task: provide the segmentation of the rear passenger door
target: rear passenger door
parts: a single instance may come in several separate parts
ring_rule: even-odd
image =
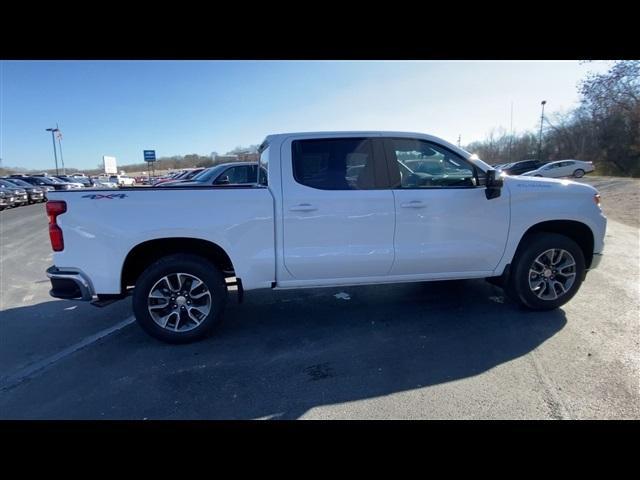
[[[557,178],[563,176],[562,169],[562,162],[556,162],[558,163],[553,163],[546,166],[545,168],[545,172],[544,176],[550,177],[553,178]]]
[[[384,154],[380,139],[367,137],[334,138],[316,138],[297,138],[286,140],[281,147],[283,190],[283,253],[285,269],[297,280],[308,281],[324,279],[356,279],[386,275],[392,266],[394,255],[393,241],[395,220],[393,192],[387,188],[387,173]]]
[[[562,177],[563,176],[572,176],[575,169],[576,169],[575,162],[571,161],[565,161],[561,163],[560,172]]]

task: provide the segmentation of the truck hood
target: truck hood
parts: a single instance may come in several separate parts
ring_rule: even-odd
[[[541,177],[503,176],[505,185],[507,185],[512,195],[520,193],[528,193],[536,191],[543,193],[546,191],[552,191],[555,193],[567,192],[565,193],[578,193],[594,195],[598,193],[597,189],[589,185],[565,179],[557,179]]]

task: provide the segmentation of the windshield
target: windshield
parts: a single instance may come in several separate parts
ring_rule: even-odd
[[[0,179],[0,187],[12,188],[16,188],[16,185],[15,185],[10,182]]]
[[[31,177],[33,178],[31,179],[40,184],[53,185],[56,183],[55,181],[54,183],[50,178],[46,177]],[[63,183],[61,182],[57,182],[58,183]]]
[[[195,178],[198,174],[202,172],[203,171],[199,169],[188,172],[183,178],[184,179],[190,179]]]
[[[33,187],[33,185],[29,184],[29,183],[22,180],[16,179],[6,179],[6,181],[11,183],[17,186],[28,187]]]
[[[468,160],[485,172],[494,168],[490,166],[490,165],[481,160],[476,154],[473,154]]]

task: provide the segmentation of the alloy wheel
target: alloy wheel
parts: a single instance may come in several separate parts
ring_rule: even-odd
[[[198,327],[210,312],[212,304],[212,296],[210,290],[202,280],[192,274],[182,273],[173,273],[163,277],[155,283],[149,292],[147,300],[148,311],[155,323],[162,328],[176,332],[185,332]]]
[[[563,249],[549,249],[536,257],[529,270],[529,286],[531,290],[538,298],[549,301],[556,300],[564,295],[570,290],[576,279],[576,263],[574,257],[567,251]]]

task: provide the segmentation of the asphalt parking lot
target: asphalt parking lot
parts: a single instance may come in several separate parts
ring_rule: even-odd
[[[224,323],[213,337],[195,344],[179,346],[165,345],[147,336],[133,321],[129,298],[100,309],[81,302],[55,300],[48,296],[49,283],[44,272],[52,260],[43,204],[0,212],[0,419],[11,419],[603,419],[640,419],[640,239],[637,225],[617,213],[610,214],[604,257],[600,268],[590,273],[576,297],[561,309],[544,313],[524,311],[504,297],[502,290],[482,280],[289,291],[248,291],[241,306],[232,294]],[[615,208],[602,193],[605,213]]]

